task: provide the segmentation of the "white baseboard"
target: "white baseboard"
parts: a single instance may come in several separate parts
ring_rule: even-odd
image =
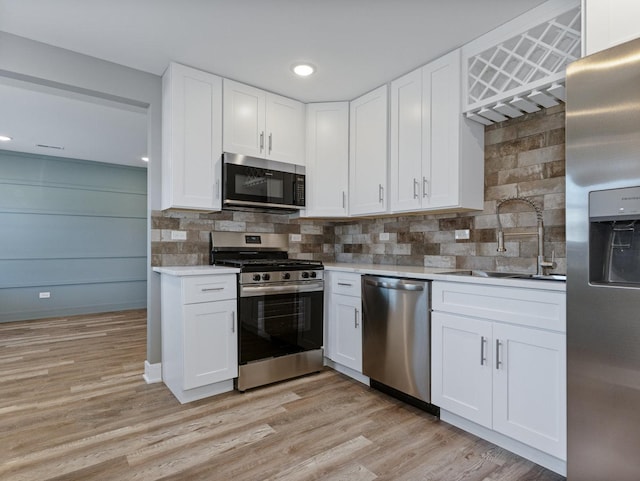
[[[150,364],[149,362],[145,360],[144,367],[144,373],[143,377],[146,383],[149,384],[162,382],[162,374],[161,363]]]
[[[358,381],[368,386],[370,385],[370,381],[368,377],[357,371],[350,368],[337,363],[325,357],[324,360],[324,365],[329,367]]]

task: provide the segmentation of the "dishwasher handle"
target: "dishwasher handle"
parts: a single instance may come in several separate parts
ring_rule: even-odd
[[[365,279],[365,283],[372,286],[377,287],[389,289],[403,290],[410,291],[424,291],[424,284],[413,284],[398,282],[392,282],[378,281],[370,279]]]

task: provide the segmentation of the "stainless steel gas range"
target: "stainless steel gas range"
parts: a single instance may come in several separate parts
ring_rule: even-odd
[[[323,368],[323,315],[324,293],[323,266],[320,261],[288,259],[288,235],[267,233],[227,233],[213,232],[211,236],[211,264],[238,267],[241,271],[238,277],[238,334],[239,371],[236,388],[241,391],[266,384],[318,371]]]

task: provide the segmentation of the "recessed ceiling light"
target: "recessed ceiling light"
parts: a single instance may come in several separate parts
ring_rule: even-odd
[[[1,135],[0,136],[0,141],[4,142],[11,141],[12,139],[12,137]]]
[[[148,162],[149,160],[149,158],[145,156],[141,157],[141,160],[145,162]]]
[[[297,64],[292,67],[293,72],[297,75],[302,77],[306,77],[309,76],[315,72],[315,67],[309,64]]]

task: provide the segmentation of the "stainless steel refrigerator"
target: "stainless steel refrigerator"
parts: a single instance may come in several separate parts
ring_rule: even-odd
[[[566,132],[567,190],[567,298],[568,314],[567,337],[568,411],[568,481],[640,481],[640,39],[584,58],[570,65],[567,71]]]

